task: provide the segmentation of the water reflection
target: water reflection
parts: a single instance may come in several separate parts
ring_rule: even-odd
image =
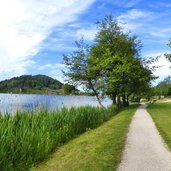
[[[48,110],[54,110],[58,108],[65,107],[63,106],[68,107],[76,106],[74,107],[83,106],[87,106],[85,105],[94,106],[99,106],[99,105],[95,97],[89,96],[73,96],[53,95],[32,95],[14,94],[0,94],[0,111],[3,115],[5,113],[9,113],[13,114],[16,113],[17,110],[23,111],[38,110],[44,108],[45,108]],[[108,106],[111,102],[110,99],[107,98],[103,100],[103,104],[104,106]]]

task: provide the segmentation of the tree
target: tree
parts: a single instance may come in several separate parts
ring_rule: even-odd
[[[158,95],[159,97],[163,95],[166,96],[171,95],[171,76],[167,76],[169,77],[166,77],[163,81],[159,82],[157,86],[155,88],[154,86],[155,95]]]
[[[120,100],[122,95],[123,106],[128,106],[128,99],[131,93],[137,93],[146,88],[149,87],[149,83],[153,77],[152,76],[152,72],[147,66],[143,65],[143,61],[140,57],[140,52],[142,45],[140,41],[139,41],[137,37],[129,33],[125,33],[121,27],[120,27],[118,22],[111,16],[106,16],[102,21],[97,23],[99,30],[100,31],[96,34],[95,43],[92,47],[90,53],[91,53],[90,57],[92,62],[90,64],[92,65],[91,68],[93,71],[98,73],[103,81],[103,84],[101,84],[101,88],[104,94],[108,94],[112,99],[114,104],[117,102],[118,110],[121,104]],[[136,85],[136,90],[135,88]],[[116,99],[117,96],[117,100]]]
[[[75,89],[76,91],[75,86],[67,84],[64,84],[63,86],[64,94],[68,95],[74,93]]]
[[[75,44],[77,49],[72,53],[68,55],[63,54],[63,62],[66,66],[67,70],[62,72],[65,74],[63,75],[67,77],[68,84],[69,83],[73,84],[77,86],[84,86],[84,88],[91,90],[92,90],[98,101],[101,106],[103,106],[101,102],[101,99],[99,95],[100,93],[98,90],[97,83],[98,81],[96,72],[94,72],[90,71],[89,65],[90,65],[89,57],[90,51],[90,47],[85,43],[83,37],[81,40],[77,41],[75,41]]]
[[[165,56],[171,63],[171,53],[166,53]],[[167,45],[171,48],[171,39],[170,39]]]
[[[68,70],[64,72],[64,75],[68,77],[68,80],[74,83],[81,85],[83,84],[88,89],[92,90],[100,103],[102,102],[99,95],[103,96],[108,95],[112,99],[114,104],[117,103],[118,110],[120,109],[121,101],[121,96],[124,107],[128,105],[128,99],[131,94],[139,93],[142,91],[147,91],[150,87],[150,81],[154,78],[152,74],[152,70],[148,67],[148,63],[140,57],[140,52],[142,45],[138,38],[130,33],[125,33],[116,20],[114,20],[113,16],[107,16],[101,21],[97,23],[98,32],[96,35],[94,42],[91,46],[86,45],[83,39],[75,42],[77,47],[76,51],[69,55],[64,55],[63,58]]]

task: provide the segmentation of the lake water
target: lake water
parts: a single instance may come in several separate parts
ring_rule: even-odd
[[[93,106],[99,106],[99,105],[96,98],[92,96],[74,96],[54,95],[33,95],[15,94],[0,94],[0,111],[2,114],[9,113],[13,114],[17,112],[17,110],[21,111],[25,111],[38,110],[45,108],[48,110],[56,110],[58,107],[59,109],[62,107],[69,107],[76,106],[74,107],[83,106],[88,106],[86,105]],[[103,100],[103,105],[105,106],[109,106],[107,105],[111,104],[111,100],[107,98]]]

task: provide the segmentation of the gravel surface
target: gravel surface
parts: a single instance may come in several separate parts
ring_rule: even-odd
[[[136,112],[134,116],[128,132],[126,146],[124,151],[123,154],[122,160],[117,170],[118,171],[171,171],[171,153],[164,142],[159,133],[146,109],[146,104],[141,104],[141,105]]]

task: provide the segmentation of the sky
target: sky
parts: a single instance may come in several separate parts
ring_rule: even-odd
[[[61,70],[65,70],[65,67],[62,63],[62,55],[71,53],[74,49],[74,41],[79,39],[83,36],[87,43],[92,43],[96,33],[97,33],[96,22],[101,20],[107,15],[112,14],[122,25],[125,31],[131,31],[132,33],[137,35],[142,42],[143,46],[141,54],[144,58],[148,57],[161,56],[155,65],[160,66],[154,73],[155,75],[160,77],[156,80],[155,84],[171,74],[170,63],[164,58],[164,54],[170,50],[167,44],[170,37],[171,39],[171,24],[170,20],[171,16],[171,0],[162,0],[158,1],[154,0],[146,1],[148,0],[0,0],[0,80],[9,79],[15,76],[26,75],[44,74],[64,82],[65,78],[63,78]]]

